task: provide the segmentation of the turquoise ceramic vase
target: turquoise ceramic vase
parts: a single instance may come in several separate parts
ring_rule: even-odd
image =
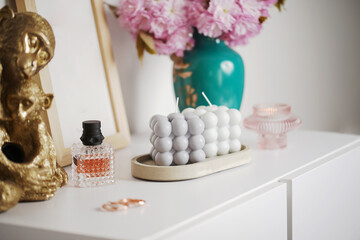
[[[240,55],[230,48],[222,41],[204,36],[194,32],[195,46],[192,50],[184,52],[184,58],[175,60],[173,72],[175,96],[179,98],[179,105],[180,111],[189,107],[195,107],[203,105],[207,106],[208,104],[202,94],[203,91],[209,99],[211,103],[219,106],[222,105],[232,108],[240,109],[243,94],[244,84],[244,66],[243,61]]]

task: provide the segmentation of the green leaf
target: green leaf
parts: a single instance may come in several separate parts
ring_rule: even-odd
[[[278,0],[278,1],[275,5],[278,9],[280,12],[283,8],[284,9],[285,0]]]
[[[155,43],[154,38],[150,35],[144,32],[140,32],[137,36],[136,42],[136,46],[139,60],[140,60],[141,64],[142,62],[144,54],[144,51],[146,51],[151,54],[156,54],[155,47]]]
[[[121,16],[117,13],[117,7],[113,5],[106,3],[103,4],[107,5],[117,19],[118,18]]]
[[[136,41],[136,46],[139,60],[140,60],[141,63],[143,58],[145,48],[144,45],[143,41],[141,40],[140,35],[138,35]]]
[[[268,19],[268,18],[264,16],[260,16],[259,20],[260,24],[261,24]]]
[[[152,54],[156,54],[155,47],[155,42],[153,36],[144,32],[141,31],[138,36],[139,36],[142,41],[144,45],[145,50],[149,53]]]

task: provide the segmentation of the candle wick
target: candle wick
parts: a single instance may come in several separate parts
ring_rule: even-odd
[[[209,106],[212,106],[211,102],[209,100],[203,91],[202,94],[206,101],[208,102]]]
[[[179,99],[179,97],[177,97],[177,99],[175,109],[175,113],[178,113]]]

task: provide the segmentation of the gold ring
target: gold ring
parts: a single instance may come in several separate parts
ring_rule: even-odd
[[[102,209],[108,211],[112,212],[117,211],[121,211],[126,210],[131,207],[139,207],[144,205],[146,200],[138,199],[123,198],[116,202],[112,202],[110,201],[105,204],[102,205]]]

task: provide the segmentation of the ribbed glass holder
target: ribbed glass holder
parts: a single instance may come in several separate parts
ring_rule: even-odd
[[[252,115],[244,119],[244,126],[249,129],[257,131],[259,135],[258,142],[259,148],[264,149],[274,149],[285,148],[287,145],[287,139],[286,134],[287,132],[300,126],[302,122],[300,118],[295,115],[291,113],[291,107],[286,104],[258,104],[253,107],[254,111]]]

